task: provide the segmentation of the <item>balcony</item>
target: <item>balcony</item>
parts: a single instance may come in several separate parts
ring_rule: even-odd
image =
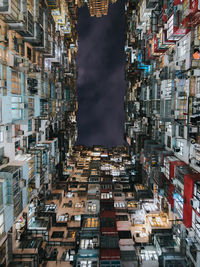
[[[33,29],[32,37],[30,34],[30,36],[26,36],[25,34],[24,39],[24,40],[31,43],[32,44],[36,46],[41,46],[43,45],[43,41],[44,37],[43,38],[44,32],[43,28],[38,24],[40,23],[35,22],[32,27]]]
[[[167,39],[170,41],[177,41],[179,40],[185,35],[189,32],[189,29],[185,28],[180,28],[179,24],[178,23],[179,19],[178,18],[178,14],[174,13],[169,18],[167,22]]]
[[[3,17],[4,21],[8,23],[10,22],[10,23],[14,22],[15,24],[17,20],[18,22],[20,18],[21,7],[20,0],[3,0],[2,2],[1,0],[0,13]]]

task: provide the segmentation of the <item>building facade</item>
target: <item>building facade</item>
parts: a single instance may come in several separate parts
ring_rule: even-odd
[[[23,248],[20,253],[14,241],[20,242],[21,230],[26,224],[27,230],[33,221],[31,212],[27,213],[31,206],[49,191],[63,167],[63,163],[70,152],[77,138],[76,115],[77,106],[76,83],[76,61],[78,36],[75,29],[77,21],[77,5],[72,1],[42,1],[38,0],[12,1],[2,1],[0,8],[0,70],[1,74],[0,81],[1,85],[0,98],[0,174],[1,199],[0,212],[1,223],[0,237],[1,255],[0,262],[1,266],[15,265],[14,261],[21,257]],[[34,266],[38,266],[37,251],[34,251],[34,257],[29,250],[30,262],[34,262]],[[25,261],[27,256],[26,251],[23,256]],[[25,266],[26,263],[19,263],[19,266]]]
[[[125,112],[124,135],[127,146],[109,149],[101,146],[86,147],[76,146],[77,132],[76,113],[78,106],[76,87],[77,72],[76,59],[78,48],[78,35],[76,29],[78,8],[85,4],[85,1],[45,0],[3,0],[0,6],[0,207],[0,266],[35,267],[50,266],[97,267],[175,266],[200,267],[200,170],[199,99],[200,54],[199,45],[200,9],[198,0],[162,0],[130,0],[125,2],[126,30],[126,41],[125,45],[126,61],[125,76],[127,83],[124,106]],[[100,17],[107,14],[109,1],[87,1],[91,16]]]
[[[173,214],[174,232],[187,262],[188,266],[196,266],[200,264],[198,248],[199,244],[199,235],[198,228],[200,215],[198,211],[199,203],[196,197],[196,187],[199,182],[199,160],[198,156],[199,144],[198,100],[199,58],[199,1],[154,1],[142,0],[140,1],[128,1],[126,7],[127,39],[125,49],[127,59],[126,70],[127,87],[125,105],[126,114],[125,129],[125,139],[128,144],[129,152],[138,164],[142,180],[157,199],[162,199],[162,204],[169,207]],[[169,266],[164,264],[172,255],[162,256],[160,266]]]

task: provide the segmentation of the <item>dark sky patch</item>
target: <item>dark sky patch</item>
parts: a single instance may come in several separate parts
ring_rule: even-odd
[[[77,113],[78,129],[78,144],[87,145],[104,145],[110,147],[123,144],[124,100],[125,89],[126,85],[124,72],[125,60],[124,48],[125,32],[124,1],[118,0],[116,4],[110,5],[108,15],[101,18],[90,17],[89,12],[86,6],[79,9],[78,31],[79,33],[79,48],[77,60],[78,70],[78,79],[77,84],[79,108]]]

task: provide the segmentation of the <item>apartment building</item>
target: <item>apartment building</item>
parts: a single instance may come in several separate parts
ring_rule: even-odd
[[[127,37],[125,49],[126,55],[126,73],[127,87],[125,101],[126,119],[125,124],[125,136],[130,152],[142,168],[142,179],[156,199],[160,199],[162,205],[169,208],[173,215],[173,228],[179,246],[186,255],[187,266],[198,266],[200,262],[198,250],[199,245],[198,234],[198,219],[200,215],[196,210],[199,204],[194,197],[199,179],[199,161],[198,157],[199,145],[198,105],[199,53],[199,1],[154,1],[143,0],[139,1],[127,1],[126,8]],[[160,257],[160,266],[168,266],[166,261],[174,261],[173,254]]]
[[[126,25],[126,42],[125,46],[126,60],[125,76],[127,83],[124,106],[125,112],[124,135],[127,146],[109,149],[101,146],[88,147],[75,145],[77,137],[76,113],[78,106],[76,88],[77,71],[76,58],[78,47],[78,35],[76,29],[78,7],[84,5],[86,1],[43,0],[4,0],[0,6],[0,177],[0,266],[61,266],[92,267],[181,266],[198,267],[200,262],[200,229],[199,192],[200,188],[199,97],[200,54],[199,47],[199,2],[195,0],[160,1],[156,0],[126,1],[125,5]],[[89,8],[95,5],[92,15],[101,16],[107,13],[108,2],[88,1]]]
[[[10,0],[1,2],[0,11],[0,87],[0,152],[1,206],[0,210],[1,218],[1,257],[0,261],[1,267],[16,264],[20,266],[38,266],[38,247],[41,243],[40,238],[36,238],[32,247],[33,255],[30,249],[26,251],[29,247],[28,243],[24,245],[20,243],[24,227],[28,231],[35,231],[36,224],[41,225],[36,235],[46,232],[49,222],[45,220],[37,222],[34,217],[36,205],[41,197],[46,197],[47,193],[51,188],[58,174],[58,170],[62,170],[63,162],[75,143],[77,134],[76,119],[77,102],[76,89],[76,66],[77,44],[78,37],[75,28],[77,21],[77,6],[74,1],[68,2],[62,0],[48,1],[33,0],[21,1]]]

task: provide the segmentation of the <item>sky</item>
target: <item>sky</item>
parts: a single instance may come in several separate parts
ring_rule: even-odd
[[[77,114],[78,130],[78,137],[77,144],[86,145],[86,146],[99,145],[110,147],[124,144],[123,134],[124,112],[124,98],[126,85],[124,72],[125,60],[124,48],[125,36],[124,0],[119,0],[114,4],[109,6],[109,10],[108,15],[100,18],[90,17],[88,9],[86,5],[79,9],[79,15],[77,28],[79,35],[79,46],[77,59],[78,73],[77,87],[78,95],[78,102],[79,106]]]

